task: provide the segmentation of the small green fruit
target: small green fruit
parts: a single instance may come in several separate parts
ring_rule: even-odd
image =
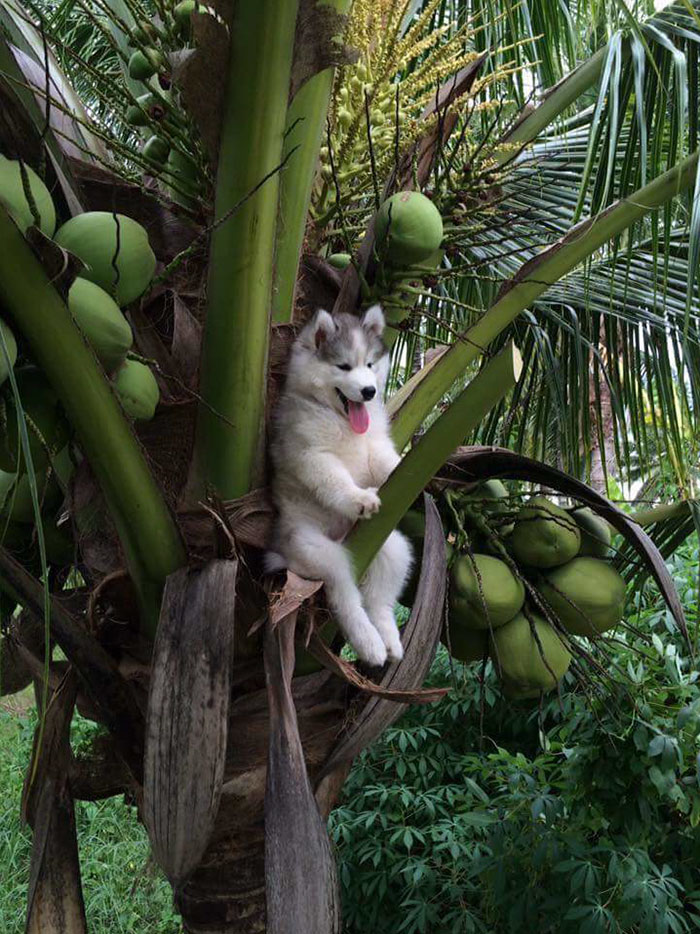
[[[35,223],[29,203],[25,196],[20,163],[0,156],[0,201],[23,233]],[[25,167],[30,190],[40,218],[40,229],[48,238],[53,235],[56,224],[56,213],[48,188],[34,170],[25,163]]]
[[[489,555],[475,554],[472,559],[469,555],[463,555],[453,562],[450,573],[450,617],[451,633],[458,625],[468,629],[486,630],[503,626],[521,610],[525,599],[525,592],[523,584],[503,561]]]
[[[166,114],[166,107],[162,98],[151,92],[147,92],[137,98],[138,106],[132,104],[127,110],[126,119],[129,124],[135,126],[148,126],[150,117],[150,121],[160,122]],[[168,96],[164,91],[163,96]]]
[[[166,161],[170,152],[170,145],[166,139],[158,136],[152,136],[145,144],[143,148],[143,156],[150,162],[159,167],[163,165]]]
[[[354,116],[351,110],[346,107],[343,107],[338,110],[337,116],[338,122],[341,126],[345,128],[349,128],[353,122]]]
[[[123,408],[127,415],[137,420],[149,420],[153,417],[160,398],[160,394],[156,380],[149,367],[135,360],[127,360],[116,373],[114,380],[114,386]]]
[[[543,496],[532,497],[518,513],[514,528],[508,540],[508,546],[518,562],[540,568],[551,568],[569,562],[578,552],[581,542],[580,530],[568,512],[562,509]]]
[[[121,214],[114,215],[109,212],[87,212],[74,217],[61,227],[56,234],[55,240],[62,247],[77,256],[87,267],[80,272],[80,277],[91,281],[113,296],[119,305],[126,305],[137,299],[147,288],[155,271],[156,259],[150,246],[147,233],[139,223]]]
[[[491,633],[491,654],[501,676],[517,691],[552,690],[566,672],[571,662],[571,655],[554,629],[541,616],[533,615],[533,622],[537,638],[533,636],[528,619],[520,612],[513,620]]]
[[[382,204],[377,216],[376,225],[377,246],[391,264],[401,266],[409,266],[427,259],[438,249],[443,237],[443,225],[440,213],[432,201],[419,192],[413,191],[402,191],[394,195]]]
[[[590,557],[577,557],[568,563],[548,572],[540,586],[541,594],[565,628],[574,634],[592,637],[615,626],[622,619],[626,595],[626,584],[618,572],[606,562]]]
[[[131,105],[127,108],[125,120],[130,126],[141,127],[147,126],[149,122],[147,116],[141,108],[135,105]]]
[[[329,264],[335,268],[340,269],[345,269],[351,264],[351,255],[348,253],[336,253],[329,255],[328,260]]]
[[[145,52],[139,49],[134,52],[131,56],[128,63],[128,74],[132,79],[140,81],[145,81],[154,75],[164,64],[164,59],[161,53],[157,50],[153,48],[146,48]]]
[[[139,43],[145,45],[152,41],[157,36],[157,32],[152,25],[146,21],[140,21],[131,31],[130,35],[134,41],[133,44]]]
[[[480,484],[473,490],[461,494],[460,501],[466,507],[480,511],[488,516],[495,517],[503,516],[512,511],[509,501],[509,492],[501,480],[491,479]],[[509,522],[498,521],[491,524],[501,537],[509,535],[513,529],[513,523]],[[468,523],[469,517],[465,516]]]
[[[611,528],[607,521],[593,512],[590,507],[573,509],[570,514],[579,527],[581,534],[581,545],[579,551],[579,556],[590,556],[600,558],[606,558],[609,554],[612,538]]]
[[[130,326],[116,303],[103,289],[86,279],[77,278],[68,292],[68,306],[78,326],[100,361],[108,372],[114,370],[125,358],[133,343],[133,334]]]
[[[174,202],[184,207],[191,209],[195,207],[199,191],[199,171],[195,162],[187,155],[176,149],[172,149],[169,156],[163,173],[162,180],[165,184],[165,189]]]
[[[198,0],[180,0],[173,9],[173,17],[176,25],[181,33],[186,34],[189,30],[191,23],[191,17],[196,12],[200,13],[211,12],[208,7]]]

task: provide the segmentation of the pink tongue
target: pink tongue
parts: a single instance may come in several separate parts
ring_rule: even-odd
[[[363,434],[369,429],[370,419],[367,408],[364,403],[348,400],[348,415],[351,428],[356,434]]]

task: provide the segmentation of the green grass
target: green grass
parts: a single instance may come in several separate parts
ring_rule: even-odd
[[[156,866],[150,861],[147,837],[136,816],[136,811],[120,797],[97,803],[77,802],[76,812],[84,897],[90,934],[178,934],[182,929],[173,905],[170,887]],[[0,706],[0,880],[0,931],[4,934],[23,934],[31,845],[30,829],[20,826],[19,809],[23,778],[30,752],[36,716],[27,693]],[[73,734],[74,745],[93,731],[93,726],[76,716]]]

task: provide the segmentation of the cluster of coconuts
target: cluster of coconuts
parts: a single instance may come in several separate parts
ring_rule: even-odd
[[[148,366],[127,357],[134,341],[131,328],[121,309],[141,296],[150,284],[156,268],[156,260],[144,228],[128,216],[106,212],[87,212],[73,217],[56,230],[56,211],[46,185],[30,167],[25,165],[24,170],[42,232],[84,264],[68,291],[67,303],[75,322],[113,382],[115,390],[127,415],[136,419],[149,419],[154,415],[159,399],[159,390],[154,376]],[[40,372],[31,366],[16,369],[16,379],[34,443],[30,440],[35,465],[41,463],[43,450],[58,451],[58,439],[67,440],[67,430],[63,429],[64,419],[54,393]],[[23,232],[36,221],[25,193],[20,162],[0,157],[0,201]],[[12,414],[14,396],[5,390],[6,425],[0,445],[0,469],[17,468],[15,461],[20,457],[15,418]],[[8,355],[0,354],[0,383],[5,383],[17,359],[17,345],[13,334],[5,322],[0,322]]]
[[[143,92],[126,111],[126,122],[133,127],[153,129],[155,123],[161,130],[152,134],[143,143],[142,154],[153,176],[160,179],[171,199],[185,207],[192,207],[200,191],[199,169],[193,156],[187,151],[182,119],[174,100],[171,87],[169,52],[188,44],[191,36],[191,20],[194,13],[217,14],[198,0],[181,0],[173,5],[165,5],[163,21],[139,21],[129,33],[128,41],[133,50],[128,60],[128,72],[130,79],[143,83]],[[182,145],[172,145],[174,139],[183,140]]]
[[[151,419],[160,398],[155,376],[145,364],[127,357],[133,342],[132,330],[120,307],[136,300],[149,286],[157,264],[145,230],[131,218],[102,211],[76,215],[56,230],[56,210],[46,185],[31,167],[0,156],[0,202],[23,233],[35,223],[45,235],[81,260],[84,265],[68,291],[67,304],[75,322],[112,381],[112,385],[125,413],[135,419]],[[56,514],[65,497],[78,455],[71,447],[71,429],[58,397],[40,369],[18,357],[17,341],[8,325],[0,320],[0,540],[32,572],[40,574],[41,564],[35,529],[35,515],[30,474],[18,430],[17,396],[24,414],[48,563],[57,567],[69,567],[74,561],[73,537],[68,526],[56,524]],[[29,189],[33,206],[25,195],[25,184]],[[14,379],[18,394],[10,385]]]
[[[500,481],[490,480],[468,493],[452,494],[445,518],[457,517],[463,535],[451,536],[456,543],[448,545],[449,573],[448,616],[442,639],[453,657],[466,663],[491,657],[508,696],[516,699],[534,697],[555,687],[571,665],[572,637],[594,638],[617,625],[622,618],[626,595],[626,583],[608,561],[611,541],[610,526],[588,508],[564,509],[545,497],[536,495],[518,509],[512,508],[510,494]],[[423,526],[421,513],[410,510],[400,526],[421,548]],[[403,598],[410,600],[414,579]]]
[[[390,323],[397,324],[404,319],[416,303],[415,294],[410,291],[425,275],[433,273],[440,263],[442,256],[440,248],[444,234],[442,217],[434,203],[420,191],[404,190],[396,193],[383,202],[378,212],[375,224],[375,245],[378,261],[372,297],[381,302]],[[352,262],[348,253],[336,253],[329,256],[329,263],[337,268],[345,268]]]

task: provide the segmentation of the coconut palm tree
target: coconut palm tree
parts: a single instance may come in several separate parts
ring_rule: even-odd
[[[336,931],[340,923],[333,859],[324,824],[354,757],[409,704],[441,696],[421,687],[441,631],[446,582],[445,548],[438,507],[426,498],[420,579],[404,634],[405,658],[373,679],[336,653],[318,582],[264,579],[260,564],[272,514],[266,493],[265,430],[295,326],[319,305],[352,312],[381,299],[392,327],[392,425],[403,460],[381,491],[382,509],[347,539],[359,577],[417,497],[498,476],[541,483],[591,505],[622,533],[654,574],[680,625],[683,615],[658,551],[639,525],[579,481],[589,476],[592,453],[613,443],[623,479],[652,476],[664,453],[685,504],[644,518],[667,551],[689,533],[695,477],[699,232],[697,78],[700,25],[696,4],[682,0],[662,11],[540,2],[522,5],[384,0],[242,0],[238,4],[128,0],[84,0],[60,4],[7,1],[0,10],[0,149],[18,168],[25,224],[0,201],[0,314],[18,340],[20,360],[37,366],[59,403],[62,433],[37,421],[6,332],[0,331],[6,373],[3,430],[18,467],[6,483],[0,583],[8,605],[4,642],[13,691],[34,677],[43,709],[22,803],[34,834],[27,931],[85,931],[72,800],[126,793],[135,802],[189,932]],[[125,217],[144,225],[159,265],[145,295],[125,304],[136,347],[129,360],[155,372],[162,401],[153,420],[142,420],[117,370],[97,359],[66,304],[85,244],[46,236],[29,169],[44,177],[63,221],[99,210],[116,219],[113,292],[129,284]],[[390,195],[421,190],[443,218],[442,245],[417,261],[392,261]],[[107,727],[91,756],[75,759],[66,734],[74,708]],[[65,497],[58,528],[47,487],[57,476]],[[22,523],[16,521],[21,482],[28,507]],[[70,458],[62,473],[53,430]],[[53,540],[68,531],[68,554]],[[65,659],[51,659],[53,641]]]

